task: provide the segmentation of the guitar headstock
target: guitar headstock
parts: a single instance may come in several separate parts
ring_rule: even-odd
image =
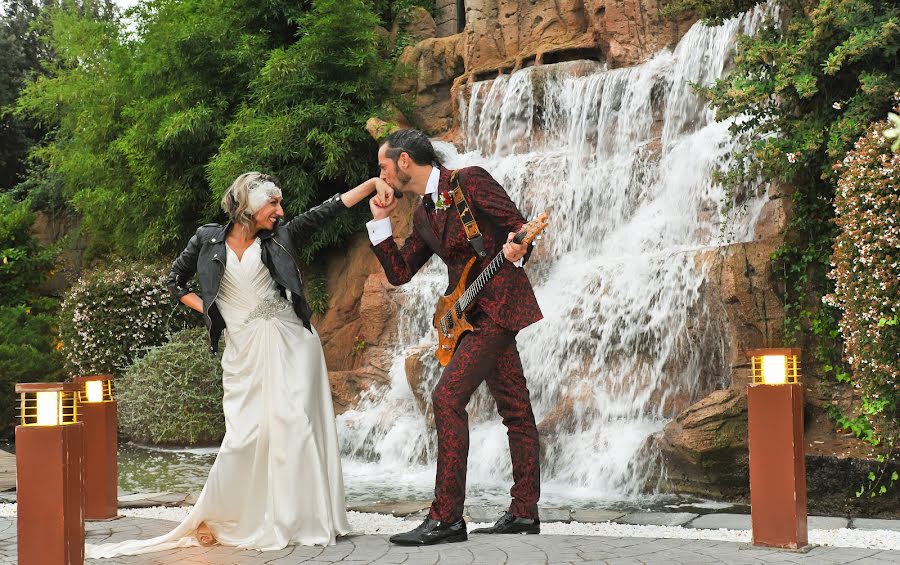
[[[548,225],[549,215],[545,212],[541,212],[535,219],[523,225],[519,232],[517,234],[514,239],[515,243],[520,243],[530,244]]]

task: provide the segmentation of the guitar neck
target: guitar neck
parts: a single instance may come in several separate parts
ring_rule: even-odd
[[[467,288],[457,301],[457,311],[464,312],[468,306],[472,303],[477,295],[499,269],[505,259],[502,250]]]

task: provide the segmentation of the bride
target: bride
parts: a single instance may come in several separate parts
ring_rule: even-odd
[[[252,171],[238,177],[223,197],[222,207],[231,220],[227,225],[208,224],[198,229],[174,264],[167,280],[170,290],[184,305],[203,313],[209,332],[209,348],[215,352],[224,329],[228,331],[222,359],[226,433],[206,483],[192,511],[174,530],[158,538],[86,546],[86,558],[111,557],[217,543],[246,549],[279,550],[290,544],[333,545],[336,537],[349,532],[340,459],[330,391],[322,348],[317,334],[310,323],[311,310],[305,299],[296,259],[298,249],[328,220],[375,192],[374,204],[385,207],[392,203],[393,191],[378,179],[371,179],[343,194],[338,194],[294,219],[283,223],[282,192],[274,178]],[[196,271],[199,281],[199,295],[186,285]]]

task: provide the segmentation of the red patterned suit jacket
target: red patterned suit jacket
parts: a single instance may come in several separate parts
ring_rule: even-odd
[[[483,237],[485,257],[477,261],[470,273],[470,281],[480,273],[501,250],[509,232],[517,232],[526,221],[501,185],[494,180],[488,172],[479,167],[467,167],[458,171],[461,186]],[[529,280],[524,270],[504,260],[503,265],[477,296],[474,307],[480,307],[497,325],[512,331],[518,331],[543,318]],[[427,217],[440,244],[438,254],[447,266],[451,288],[455,287],[466,264],[476,254],[467,239],[461,219],[453,206],[442,210],[426,211],[420,201],[413,218]],[[399,286],[409,281],[434,253],[416,227],[400,249],[391,237],[373,247],[390,283]],[[451,171],[441,168],[438,192],[452,190],[450,183]]]

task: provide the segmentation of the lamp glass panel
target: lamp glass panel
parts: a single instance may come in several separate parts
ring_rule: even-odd
[[[36,392],[37,416],[37,425],[54,426],[59,424],[58,399],[60,393],[53,391]]]
[[[87,401],[92,403],[97,402],[103,402],[103,381],[97,381],[86,381],[86,387]]]
[[[763,382],[766,384],[786,384],[786,356],[782,355],[768,356],[763,356],[762,372],[763,376]]]

